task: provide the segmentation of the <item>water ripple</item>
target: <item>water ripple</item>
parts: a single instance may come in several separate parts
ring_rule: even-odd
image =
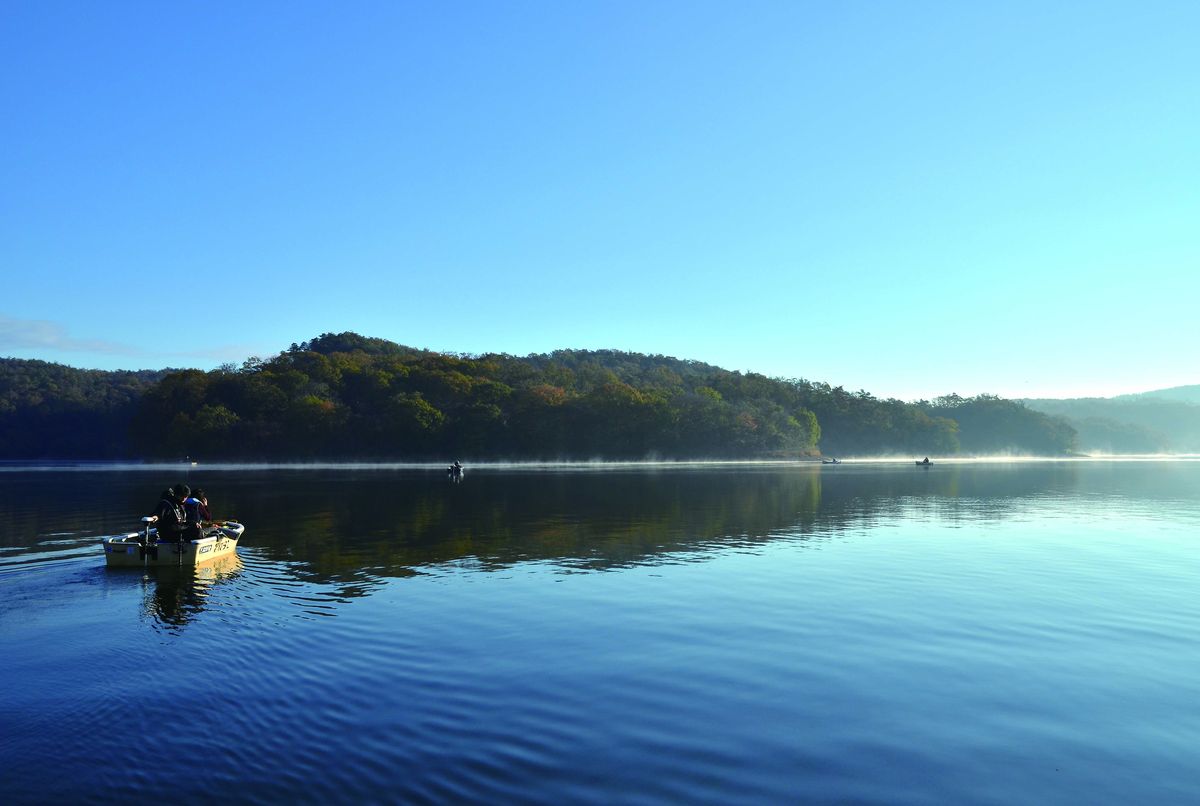
[[[33,504],[5,502],[19,545],[0,545],[0,677],[21,683],[0,691],[5,799],[24,801],[451,802],[611,803],[850,802],[870,803],[1181,802],[1194,780],[1200,627],[1195,546],[1197,470],[1164,491],[1137,479],[1146,466],[1097,474],[1082,468],[951,469],[943,473],[736,474],[638,477],[475,478],[451,492],[420,479],[323,477],[290,485],[268,476],[222,477],[218,489],[252,524],[234,562],[201,569],[104,570],[93,531],[121,528],[145,481],[108,488],[75,511],[43,516]]]

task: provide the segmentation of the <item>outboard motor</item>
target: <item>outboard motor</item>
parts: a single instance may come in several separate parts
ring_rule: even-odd
[[[143,561],[149,556],[153,559],[157,561],[158,553],[158,549],[156,544],[150,533],[151,525],[157,522],[157,516],[151,515],[142,518],[143,532],[140,542],[140,555]]]

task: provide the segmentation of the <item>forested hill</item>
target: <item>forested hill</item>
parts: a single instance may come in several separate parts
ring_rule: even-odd
[[[39,405],[29,390],[10,399],[8,380],[16,363],[47,364],[4,360],[0,377],[0,458],[183,458],[269,460],[512,458],[518,459],[799,457],[819,454],[940,456],[1004,451],[1055,455],[1073,450],[1074,432],[1062,421],[995,397],[962,398],[951,396],[915,405],[803,380],[782,380],[669,357],[612,351],[565,350],[522,357],[498,354],[459,356],[414,349],[383,340],[345,333],[323,335],[267,360],[250,359],[240,367],[131,374],[60,369],[91,385],[76,395],[78,414],[95,408],[93,419],[39,421],[29,409]],[[55,402],[58,387],[49,375],[41,399]],[[124,401],[118,417],[102,418],[112,399]],[[86,440],[80,430],[97,432]]]
[[[0,459],[47,458],[73,458],[96,459],[126,458],[131,455],[129,441],[130,424],[146,391],[173,370],[141,371],[137,372],[85,370],[42,361],[7,358],[0,360]]]

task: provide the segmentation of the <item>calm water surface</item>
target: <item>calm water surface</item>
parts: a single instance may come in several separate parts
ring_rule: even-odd
[[[209,490],[214,512],[248,524],[236,559],[195,572],[105,570],[98,537],[130,530],[183,469],[0,470],[0,798],[7,802],[131,801],[677,803],[1196,803],[1200,788],[1200,463],[1182,462],[767,466],[567,470],[473,469],[460,485],[423,469],[192,469],[187,480]]]

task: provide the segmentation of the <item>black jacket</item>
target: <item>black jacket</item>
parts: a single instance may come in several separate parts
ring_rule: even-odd
[[[158,518],[157,524],[158,536],[159,540],[174,541],[180,539],[186,525],[186,516],[182,507],[172,499],[163,498],[159,503],[154,513]]]

